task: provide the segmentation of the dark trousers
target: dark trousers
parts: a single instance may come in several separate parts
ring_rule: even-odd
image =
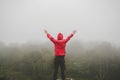
[[[54,71],[53,80],[57,80],[57,76],[59,65],[61,69],[61,76],[62,80],[65,80],[65,63],[64,56],[56,56],[54,62]]]

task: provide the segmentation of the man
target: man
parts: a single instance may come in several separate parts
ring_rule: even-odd
[[[45,32],[47,36],[54,44],[55,49],[53,50],[55,50],[54,55],[55,53],[54,67],[54,71],[53,80],[56,80],[57,78],[57,76],[59,65],[61,69],[61,76],[62,80],[65,80],[65,62],[64,58],[66,54],[65,47],[66,47],[66,43],[71,39],[69,38],[73,38],[72,37],[76,32],[76,30],[75,30],[65,39],[63,39],[63,37],[62,33],[58,33],[57,38],[58,39],[56,39],[50,35],[47,31],[46,29]]]

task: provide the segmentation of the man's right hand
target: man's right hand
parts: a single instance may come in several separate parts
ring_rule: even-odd
[[[45,33],[48,34],[47,30],[44,30]]]

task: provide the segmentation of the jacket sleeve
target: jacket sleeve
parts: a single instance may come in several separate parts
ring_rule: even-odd
[[[55,37],[52,37],[48,32],[47,36],[54,44],[56,41],[57,40],[53,38]]]
[[[68,42],[73,36],[73,34],[70,34],[65,40],[65,42]]]

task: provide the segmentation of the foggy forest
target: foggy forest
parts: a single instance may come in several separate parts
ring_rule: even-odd
[[[71,41],[67,46],[66,52],[67,51],[65,60],[66,66],[66,80],[120,80],[120,47],[118,46],[112,45],[111,43],[107,42],[96,42],[86,43],[79,41],[75,40],[77,41]],[[52,78],[53,72],[54,49],[53,44],[48,42],[44,43],[38,43],[40,44],[32,43],[17,44],[15,43],[6,45],[4,42],[0,42],[0,80],[49,80]],[[60,68],[59,71],[58,77],[60,80]]]

